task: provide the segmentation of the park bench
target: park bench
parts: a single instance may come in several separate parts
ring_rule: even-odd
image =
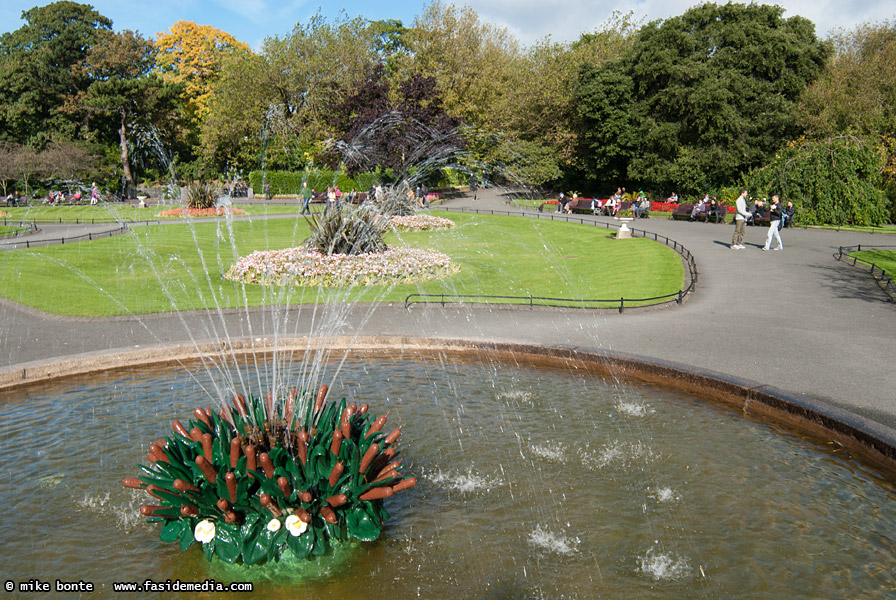
[[[695,216],[695,220],[706,222],[713,220],[717,223],[721,223],[725,221],[728,211],[728,207],[724,206],[720,206],[716,215],[711,215],[708,207],[703,210],[698,212]],[[689,220],[695,204],[679,204],[672,212],[672,218],[676,220]]]
[[[606,201],[594,198],[575,198],[569,202],[568,207],[571,212],[581,212],[594,213],[599,212],[600,208]]]

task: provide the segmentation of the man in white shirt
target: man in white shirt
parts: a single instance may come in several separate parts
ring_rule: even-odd
[[[742,188],[739,196],[736,201],[735,226],[735,230],[730,248],[733,250],[744,249],[745,247],[742,243],[746,227],[746,219],[751,215],[747,210],[746,202],[747,190]]]

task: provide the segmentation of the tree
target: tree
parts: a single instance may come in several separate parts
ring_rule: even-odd
[[[577,41],[567,44],[553,42],[548,38],[539,41],[528,50],[510,94],[513,107],[510,113],[514,118],[507,130],[515,132],[520,141],[526,141],[546,159],[555,163],[554,169],[560,170],[581,181],[583,172],[595,182],[613,181],[615,177],[594,176],[595,165],[583,166],[581,150],[584,135],[595,131],[592,123],[582,127],[580,113],[585,95],[579,95],[577,85],[583,69],[594,70],[619,58],[632,44],[639,24],[630,13],[614,12],[613,16],[593,32],[584,34]]]
[[[66,186],[70,191],[86,178],[96,173],[98,160],[96,156],[84,147],[70,142],[54,141],[40,155],[43,166],[43,173],[47,176]]]
[[[0,36],[0,138],[41,147],[46,144],[51,134],[70,138],[75,136],[78,124],[70,115],[59,110],[66,98],[86,88],[89,82],[86,74],[72,67],[81,63],[100,32],[109,32],[113,23],[88,5],[67,1],[59,1],[22,12],[26,25],[15,31]]]
[[[896,24],[885,22],[878,24],[864,24],[851,31],[839,31],[833,38],[835,53],[828,68],[802,95],[798,108],[798,118],[810,135],[823,137],[847,132],[875,136],[896,134],[896,70],[892,69],[896,61]]]
[[[87,54],[81,69],[91,81],[87,89],[72,99],[72,106],[83,108],[89,116],[102,118],[116,130],[120,150],[122,174],[127,194],[137,186],[132,170],[129,142],[134,130],[140,127],[163,126],[173,117],[173,109],[180,90],[179,86],[165,85],[154,71],[155,48],[151,42],[138,33],[126,30],[120,33],[105,32]]]
[[[226,61],[223,76],[216,85],[209,118],[203,128],[203,144],[218,164],[239,159],[246,161],[252,153],[246,146],[254,148],[256,161],[265,143],[268,149],[279,147],[284,164],[267,163],[269,167],[295,167],[296,156],[320,146],[320,142],[334,136],[329,124],[333,108],[362,85],[370,65],[377,61],[369,23],[361,18],[341,19],[331,24],[318,13],[305,24],[298,24],[288,36],[267,38],[258,60],[251,57]],[[245,105],[246,110],[232,110]]]
[[[820,75],[830,52],[828,46],[816,38],[813,24],[803,17],[782,18],[784,9],[776,6],[730,3],[725,5],[703,4],[671,19],[649,23],[639,31],[630,50],[624,56],[620,66],[632,82],[631,111],[634,131],[626,175],[653,189],[668,191],[674,188],[689,193],[705,191],[705,186],[719,187],[739,180],[744,173],[763,164],[785,140],[794,138],[801,132],[794,118],[795,104],[803,90]],[[609,160],[600,158],[601,148],[592,146],[589,150],[599,155],[591,160],[598,164]],[[590,77],[606,77],[592,70]]]
[[[157,51],[156,64],[163,81],[170,83],[183,84],[182,99],[186,120],[196,125],[209,113],[209,101],[214,83],[221,77],[223,63],[226,58],[232,56],[247,55],[252,52],[247,44],[237,40],[230,34],[210,26],[197,24],[191,21],[178,21],[172,25],[169,31],[158,34],[155,44]]]
[[[821,140],[834,136],[857,135],[869,140],[877,140],[877,144],[886,158],[886,164],[883,168],[884,185],[891,198],[890,221],[896,221],[896,71],[892,68],[896,61],[896,25],[892,22],[862,25],[851,31],[839,31],[833,38],[835,53],[828,67],[820,78],[807,89],[801,98],[797,113],[798,122],[806,128],[808,136]]]
[[[579,145],[583,169],[583,179],[593,187],[603,187],[605,192],[608,187],[625,185],[628,164],[632,157],[636,139],[632,114],[632,96],[635,83],[617,61],[600,65],[584,65],[580,75],[581,83],[574,87],[575,104],[581,123]]]
[[[748,186],[767,195],[778,192],[785,201],[790,198],[798,209],[797,219],[804,224],[879,225],[887,221],[888,201],[882,190],[882,170],[886,160],[876,140],[866,140],[853,136],[838,135],[819,140],[801,138],[788,144],[766,165],[752,172],[747,178]]]
[[[0,142],[0,187],[2,187],[2,193],[4,197],[8,195],[8,187],[9,183],[17,178],[18,174],[18,170],[16,162],[17,153],[19,145],[11,142]]]
[[[518,43],[509,34],[506,29],[480,22],[478,15],[469,7],[447,6],[436,0],[424,8],[424,13],[415,18],[414,25],[407,35],[410,52],[406,60],[402,61],[400,79],[407,79],[416,74],[434,78],[442,93],[445,109],[448,113],[467,122],[487,126],[499,119],[496,113],[501,105],[500,100],[507,92],[511,77],[510,62],[519,55]]]
[[[380,167],[406,174],[411,167],[422,167],[453,158],[462,145],[457,129],[461,120],[446,115],[442,105],[441,97],[434,78],[416,74],[399,85],[395,93],[391,95],[382,64],[371,67],[363,86],[333,109],[333,130],[346,132],[341,136],[341,142],[330,155],[333,160],[344,163],[347,171],[351,175],[355,173]]]

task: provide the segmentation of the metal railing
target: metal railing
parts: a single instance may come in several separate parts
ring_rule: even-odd
[[[856,246],[839,247],[837,253],[833,256],[839,261],[849,263],[853,266],[859,268],[866,268],[869,272],[880,284],[889,297],[890,301],[896,301],[896,285],[884,269],[872,262],[861,259],[856,256],[849,256],[851,253],[864,251],[861,244],[860,244]],[[881,250],[887,250],[896,251],[896,246],[876,246],[870,247],[866,245],[864,250],[868,251]]]
[[[129,228],[127,224],[123,224],[119,228],[100,232],[91,232],[82,235],[48,239],[40,239],[36,240],[26,239],[0,243],[0,247],[11,249],[40,247],[61,244],[67,244],[110,237],[128,232]]]
[[[663,243],[677,252],[688,266],[686,284],[683,288],[668,294],[647,298],[586,299],[541,297],[528,295],[523,296],[463,294],[434,294],[416,293],[408,295],[405,300],[405,308],[421,303],[438,303],[444,306],[449,303],[480,300],[510,300],[512,304],[533,306],[572,307],[590,305],[594,308],[618,308],[619,313],[623,313],[626,306],[653,306],[673,301],[680,306],[688,294],[695,290],[698,279],[698,270],[692,253],[680,243],[665,236],[643,230],[630,228],[633,237],[641,237]],[[609,229],[620,228],[621,224],[604,222],[558,214],[534,214],[509,211],[472,209],[468,208],[449,208],[441,207],[443,211],[481,214],[519,216],[539,219],[560,220]]]

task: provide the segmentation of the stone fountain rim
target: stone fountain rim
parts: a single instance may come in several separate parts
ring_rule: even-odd
[[[384,335],[386,336],[328,337],[325,342],[332,350],[391,355],[396,351],[424,354],[445,353],[468,356],[474,353],[512,361],[516,364],[549,367],[573,365],[586,373],[653,385],[689,393],[707,402],[732,407],[745,416],[774,423],[810,436],[817,442],[837,444],[883,473],[896,475],[896,429],[818,399],[746,379],[684,364],[603,349],[575,346],[489,341],[461,338],[432,338]],[[237,355],[264,354],[289,350],[303,351],[317,345],[309,344],[309,338],[300,336],[276,339],[240,338],[229,342],[213,341],[184,344],[160,345],[86,353],[63,358],[29,362],[0,370],[0,390],[7,390],[79,375],[137,367],[191,362],[224,353]]]

